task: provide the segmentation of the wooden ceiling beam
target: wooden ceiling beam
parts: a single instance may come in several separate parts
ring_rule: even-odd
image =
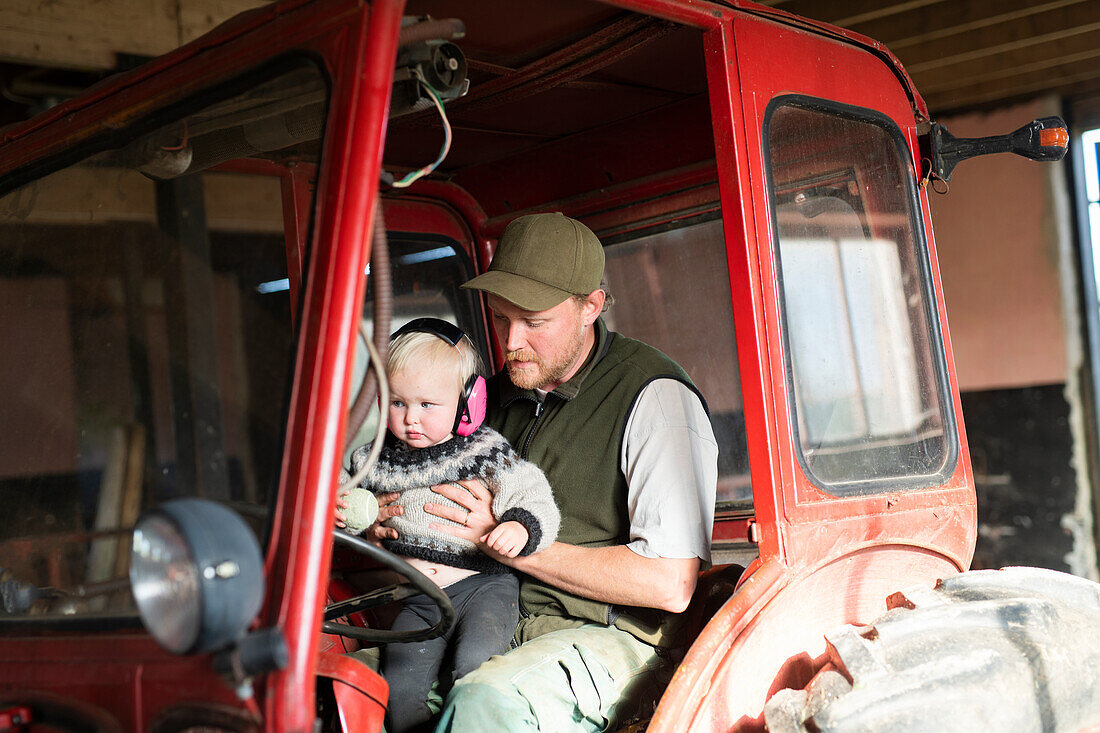
[[[95,71],[117,69],[117,54],[155,56],[168,52],[206,32],[223,21],[242,11],[266,4],[266,0],[113,0],[109,2],[88,2],[84,0],[7,0],[0,5],[0,61],[39,66]]]
[[[894,0],[890,3],[873,0],[838,0],[826,2],[819,0],[764,0],[761,4],[798,15],[823,21],[846,28],[857,30],[857,25],[914,11],[925,10],[931,6],[949,4],[956,0]]]
[[[898,55],[932,110],[974,109],[1045,93],[1072,94],[1091,92],[1100,72],[1100,4],[1097,0],[1018,0],[1009,4],[999,0],[764,0],[764,4],[845,27],[880,41]]]
[[[923,93],[926,98],[931,95],[948,95],[969,88],[981,86],[999,86],[1008,87],[1024,83],[1029,78],[1047,79],[1050,84],[1055,80],[1076,74],[1082,69],[1100,68],[1100,47],[1055,59],[1044,59],[1026,67],[1015,67],[1001,71],[978,75],[957,76],[953,79],[937,84],[925,84]]]
[[[1052,43],[1067,42],[1076,36],[1092,33],[1100,28],[1100,2],[1088,2],[966,33],[964,44],[955,38],[945,38],[915,46],[899,56],[911,74],[916,75],[933,69],[952,66],[985,58],[1007,54]]]
[[[933,117],[950,112],[986,108],[992,104],[1038,97],[1053,93],[1065,95],[1082,93],[1100,89],[1100,67],[1093,65],[1088,67],[1076,67],[1075,71],[1056,76],[1046,75],[1018,79],[1009,83],[976,85],[943,93],[930,94],[925,98]]]
[[[961,88],[967,84],[991,81],[1010,81],[1017,76],[1081,64],[1097,66],[1100,58],[1100,27],[1092,31],[1054,40],[1047,43],[1019,48],[992,56],[983,56],[948,66],[939,66],[914,73],[914,80],[919,84],[923,94]]]
[[[1087,3],[1092,0],[1048,0],[1009,6],[1002,0],[969,0],[938,5],[933,8],[859,24],[850,28],[883,43],[900,56],[905,54],[913,47],[952,37],[954,43],[965,46],[970,45],[967,34],[983,29],[1058,10],[1065,7]]]

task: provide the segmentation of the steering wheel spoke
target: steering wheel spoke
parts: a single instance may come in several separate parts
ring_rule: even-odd
[[[406,584],[393,584],[326,606],[324,613],[324,620],[329,621],[341,618],[372,608],[401,600],[417,594],[419,591]]]
[[[387,568],[398,572],[409,580],[409,584],[391,585],[327,606],[324,610],[323,632],[355,639],[362,642],[385,643],[421,641],[441,636],[453,625],[455,613],[449,598],[437,585],[403,559],[357,536],[350,535],[340,530],[334,530],[335,541],[377,562]],[[363,628],[335,622],[339,618],[376,606],[406,598],[420,592],[432,599],[440,610],[440,621],[432,627],[403,631]]]

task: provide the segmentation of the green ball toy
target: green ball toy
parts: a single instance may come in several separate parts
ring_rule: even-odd
[[[372,492],[361,488],[351,488],[343,498],[347,503],[347,507],[343,509],[347,529],[356,532],[360,532],[373,524],[379,513],[378,501]]]

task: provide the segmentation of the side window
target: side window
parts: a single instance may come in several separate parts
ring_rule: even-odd
[[[146,134],[120,132],[114,139],[93,141],[73,156],[92,153],[0,197],[0,381],[5,397],[0,403],[0,553],[3,578],[33,592],[0,614],[36,616],[134,613],[126,579],[131,528],[141,512],[171,498],[197,496],[229,503],[250,520],[262,540],[279,480],[294,348],[280,179],[271,173],[287,160],[315,164],[327,93],[323,78],[313,65],[252,76],[227,91],[215,90],[185,111],[139,122]],[[258,164],[233,165],[240,158],[266,158]]]
[[[479,302],[474,291],[462,290],[458,287],[474,275],[472,263],[461,245],[453,240],[433,235],[418,235],[392,232],[388,234],[393,290],[391,333],[415,318],[436,317],[455,323],[467,333],[481,354],[485,365],[489,368],[488,350],[482,332]],[[377,407],[372,407],[345,451],[345,465],[350,464],[350,454],[357,447],[373,440],[378,422]],[[353,402],[364,380],[369,362],[366,346],[360,336],[357,347],[349,401]],[[373,334],[373,296],[374,278],[368,278],[363,320],[367,333]]]
[[[774,101],[764,124],[781,283],[786,351],[799,457],[808,477],[831,494],[848,495],[933,485],[953,470],[957,449],[936,317],[933,311],[927,253],[915,202],[914,178],[904,142],[894,123],[869,113],[789,99]]]
[[[446,237],[394,233],[389,235],[390,256],[393,288],[393,309],[391,330],[395,330],[407,322],[420,317],[436,317],[456,323],[468,333],[484,355],[486,351],[480,322],[478,301],[475,291],[460,290],[459,286],[474,275],[472,262],[460,244]],[[373,312],[372,280],[368,280],[368,287],[364,309],[364,320],[371,321]]]
[[[716,219],[646,236],[606,247],[606,270],[615,305],[604,314],[608,327],[656,347],[677,361],[686,370],[706,399],[719,447],[718,510],[751,509],[752,499],[745,428],[726,254],[721,220]]]

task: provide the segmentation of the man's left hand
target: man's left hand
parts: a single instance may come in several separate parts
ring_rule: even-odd
[[[431,529],[444,532],[477,543],[497,526],[498,522],[492,512],[492,494],[478,479],[469,479],[458,482],[431,486],[432,491],[456,503],[459,507],[430,503],[424,505],[425,511],[434,516],[450,520],[458,525],[446,523],[433,523],[429,525]]]

